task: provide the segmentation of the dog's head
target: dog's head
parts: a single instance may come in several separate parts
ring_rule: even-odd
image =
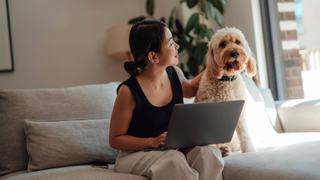
[[[238,74],[244,71],[249,76],[254,76],[256,73],[256,61],[252,52],[242,32],[235,28],[223,28],[215,33],[212,37],[208,45],[208,59],[206,63],[207,73],[207,77],[216,77],[214,78],[219,79],[224,75],[230,76]]]

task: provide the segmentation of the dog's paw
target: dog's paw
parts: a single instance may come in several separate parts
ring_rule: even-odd
[[[220,149],[222,157],[230,156],[231,154],[231,149],[228,145],[224,144],[217,144],[217,147]]]

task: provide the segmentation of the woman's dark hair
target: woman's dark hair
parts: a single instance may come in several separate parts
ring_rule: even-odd
[[[157,52],[161,52],[162,43],[165,38],[165,30],[166,24],[158,20],[144,20],[133,25],[130,31],[129,40],[130,49],[133,56],[134,61],[129,61],[124,63],[125,70],[131,75],[135,76],[139,74],[139,69],[143,69],[147,64],[148,62],[147,58],[150,51]]]

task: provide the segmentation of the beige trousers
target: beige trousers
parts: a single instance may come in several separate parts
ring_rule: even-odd
[[[222,158],[220,150],[217,147],[208,145],[209,146],[194,147],[194,148],[181,151],[175,150],[153,151],[146,152],[142,151],[120,151],[115,164],[114,168],[115,172],[127,173],[132,174],[145,176],[153,180],[218,180],[222,180],[222,171],[224,166],[224,162]]]

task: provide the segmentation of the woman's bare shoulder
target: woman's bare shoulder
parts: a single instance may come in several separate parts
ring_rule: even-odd
[[[184,75],[181,69],[177,66],[173,66],[178,76],[181,83],[188,81]]]
[[[122,84],[120,88],[119,89],[117,97],[117,101],[119,98],[119,100],[123,100],[129,102],[127,101],[131,101],[135,102],[134,97],[130,89],[126,84]]]

